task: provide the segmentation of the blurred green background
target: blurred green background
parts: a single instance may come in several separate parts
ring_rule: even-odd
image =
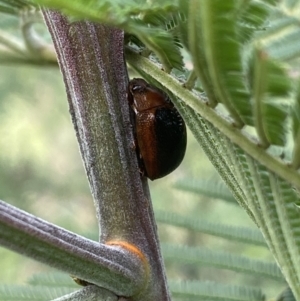
[[[0,199],[55,224],[97,241],[98,232],[94,208],[73,128],[69,114],[66,96],[60,71],[56,67],[1,66],[0,79],[0,118],[1,122],[0,133]],[[190,180],[208,179],[217,180],[218,176],[199,146],[189,132],[187,153],[183,162],[177,170],[165,178],[154,181],[149,181],[154,208],[206,220],[229,224],[255,227],[244,211],[237,206],[216,199],[212,199],[181,191],[173,187],[176,180],[185,178]],[[201,234],[162,224],[158,224],[161,241],[192,246],[203,246],[212,250],[223,250],[258,258],[272,260],[272,256],[266,249],[233,243],[207,235]],[[167,270],[169,276],[175,279],[190,279],[219,281],[225,283],[245,284],[260,287],[270,295],[278,294],[283,287],[275,282],[208,267],[196,268],[192,266],[166,262]],[[42,272],[53,271],[51,268],[0,247],[0,282],[8,284],[24,284],[31,275]]]

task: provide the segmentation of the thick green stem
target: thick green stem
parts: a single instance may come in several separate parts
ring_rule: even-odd
[[[0,202],[0,244],[7,247],[12,250],[76,276],[87,281],[114,291],[116,294],[129,295],[136,293],[137,289],[143,285],[144,270],[140,259],[138,259],[131,253],[102,244],[97,243],[48,223],[1,201]],[[141,280],[136,282],[138,274]]]
[[[149,192],[146,179],[140,176],[137,160],[126,94],[128,81],[123,52],[123,31],[113,28],[88,22],[80,22],[70,23],[58,13],[47,11],[45,16],[48,27],[52,35],[62,73],[65,81],[71,114],[92,193],[101,230],[100,241],[115,247],[129,250],[144,262],[146,272],[144,286],[138,293],[134,295],[132,300],[170,300],[166,282]]]

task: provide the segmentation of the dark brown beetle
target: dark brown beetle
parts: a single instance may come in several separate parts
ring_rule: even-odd
[[[128,101],[133,111],[134,133],[136,141],[136,146],[141,170],[143,174],[152,180],[163,177],[170,173],[178,167],[182,161],[185,154],[187,141],[186,128],[184,121],[168,96],[162,90],[150,85],[144,79],[136,78],[129,82],[128,91]]]

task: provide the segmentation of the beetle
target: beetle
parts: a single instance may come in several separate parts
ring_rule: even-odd
[[[144,79],[138,78],[134,78],[129,82],[128,89],[128,101],[132,111],[131,114],[133,122],[134,133],[139,164],[142,174],[153,180],[166,176],[177,168],[183,160],[185,154],[187,142],[187,138],[186,127],[184,121],[170,99],[168,95],[158,88],[147,83]]]

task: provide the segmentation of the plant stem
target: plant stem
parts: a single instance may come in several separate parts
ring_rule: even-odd
[[[115,293],[129,295],[134,294],[136,287],[141,286],[144,272],[139,259],[137,262],[136,257],[115,248],[89,240],[47,222],[1,201],[0,202],[0,243],[10,249],[34,259],[54,267],[98,285],[111,289],[118,287],[120,289]],[[137,274],[141,279],[139,283],[135,282]]]
[[[163,262],[161,256],[151,201],[146,179],[140,175],[137,160],[131,124],[129,116],[129,107],[126,96],[128,80],[123,51],[123,34],[121,30],[86,22],[79,22],[69,23],[66,18],[56,12],[46,10],[45,18],[57,52],[58,60],[65,82],[71,114],[84,164],[94,200],[101,233],[100,242],[111,245],[118,249],[125,249],[135,254],[144,264],[145,271],[144,280],[144,286],[133,296],[132,300],[146,301],[155,300],[170,300],[165,277]]]

